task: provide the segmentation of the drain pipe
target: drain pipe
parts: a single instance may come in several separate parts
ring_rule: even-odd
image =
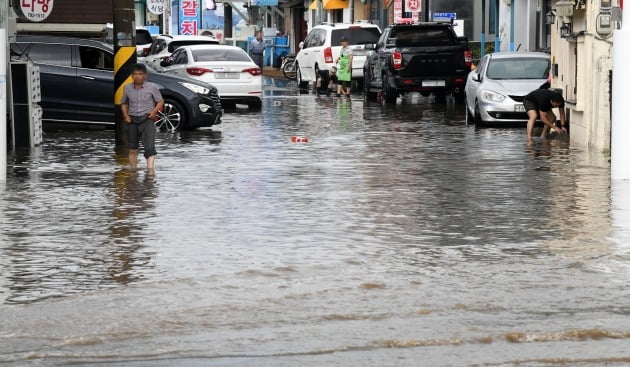
[[[7,53],[8,43],[7,34],[8,12],[8,7],[7,0],[0,0],[0,94],[3,96],[0,99],[0,191],[6,182],[7,162],[7,92]]]
[[[630,82],[630,68],[627,67],[627,62],[630,58],[630,26],[626,24],[630,18],[630,12],[623,8],[623,15],[626,16],[622,21],[622,25],[620,29],[614,31],[613,39],[612,78],[613,76],[612,89],[612,109],[611,132],[611,178],[614,180],[630,180],[630,144],[627,143],[630,136],[630,125],[628,121],[627,109],[626,105],[630,97],[627,86]]]
[[[515,20],[515,0],[511,0],[510,5],[510,37],[509,50],[510,52],[514,52],[515,26],[514,24]]]

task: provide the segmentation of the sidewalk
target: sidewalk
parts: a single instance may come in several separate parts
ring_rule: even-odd
[[[267,66],[263,68],[263,75],[269,77],[274,77],[285,78],[283,74],[281,69],[273,67]]]

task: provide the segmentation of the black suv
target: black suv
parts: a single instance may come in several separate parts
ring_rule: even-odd
[[[43,109],[43,122],[48,123],[66,123],[86,125],[114,125],[114,104],[113,45],[96,40],[51,36],[18,36],[15,42],[11,44],[11,57],[13,61],[30,60],[40,67],[41,99],[40,105]],[[163,75],[150,71],[148,80],[158,85],[165,102],[165,107],[160,119],[155,126],[162,130],[193,129],[199,127],[220,124],[223,111],[216,88],[209,84],[193,80]]]
[[[466,38],[457,36],[450,23],[427,22],[412,24],[395,24],[385,29],[376,45],[366,45],[366,49],[373,50],[368,56],[364,65],[364,88],[369,98],[373,97],[380,91],[385,102],[394,102],[398,95],[413,91],[417,91],[426,96],[433,93],[437,101],[444,102],[447,94],[453,94],[456,100],[463,102],[463,94],[467,76],[470,70],[472,56]]]

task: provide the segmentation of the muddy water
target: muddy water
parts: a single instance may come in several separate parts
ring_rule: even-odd
[[[9,366],[57,366],[97,364],[111,366],[404,366],[526,365],[621,366],[630,364],[630,254],[621,236],[630,226],[613,219],[608,161],[602,154],[554,141],[526,144],[524,129],[477,129],[465,125],[461,106],[440,106],[418,96],[387,108],[355,96],[348,100],[297,94],[293,85],[268,83],[262,112],[231,111],[217,128],[159,137],[156,175],[130,171],[112,156],[112,132],[47,132],[42,148],[10,155],[7,187],[0,194],[0,363]],[[290,136],[308,136],[309,143],[292,143]]]

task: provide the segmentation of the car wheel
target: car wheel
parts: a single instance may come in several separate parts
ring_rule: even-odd
[[[367,99],[370,100],[376,100],[377,97],[377,93],[370,91],[371,79],[370,81],[369,74],[364,69],[363,88],[364,92]]]
[[[465,123],[467,125],[475,124],[474,117],[470,111],[470,109],[466,97],[465,99],[465,108],[466,112]]]
[[[465,97],[465,93],[461,90],[457,92],[453,92],[453,96],[455,100],[455,102],[459,104],[464,103]]]
[[[248,103],[249,110],[260,110],[262,106],[262,104],[261,100],[253,100]]]
[[[446,91],[441,90],[439,91],[435,91],[433,92],[434,96],[434,99],[435,103],[442,104],[446,103]]]
[[[307,90],[308,92],[308,83],[307,81],[303,81],[302,76],[301,70],[299,64],[296,62],[297,78],[298,88],[301,90]]]
[[[481,117],[481,115],[478,103],[475,104],[474,115],[474,121],[476,126],[479,127],[483,127],[485,124]]]
[[[389,82],[389,78],[385,75],[383,75],[382,80],[382,98],[385,102],[386,103],[395,103],[397,97],[395,89],[391,88]]]
[[[173,132],[183,130],[186,125],[186,113],[180,103],[174,100],[166,98],[164,101],[164,110],[158,113],[159,117],[155,124],[156,130],[162,132]]]

